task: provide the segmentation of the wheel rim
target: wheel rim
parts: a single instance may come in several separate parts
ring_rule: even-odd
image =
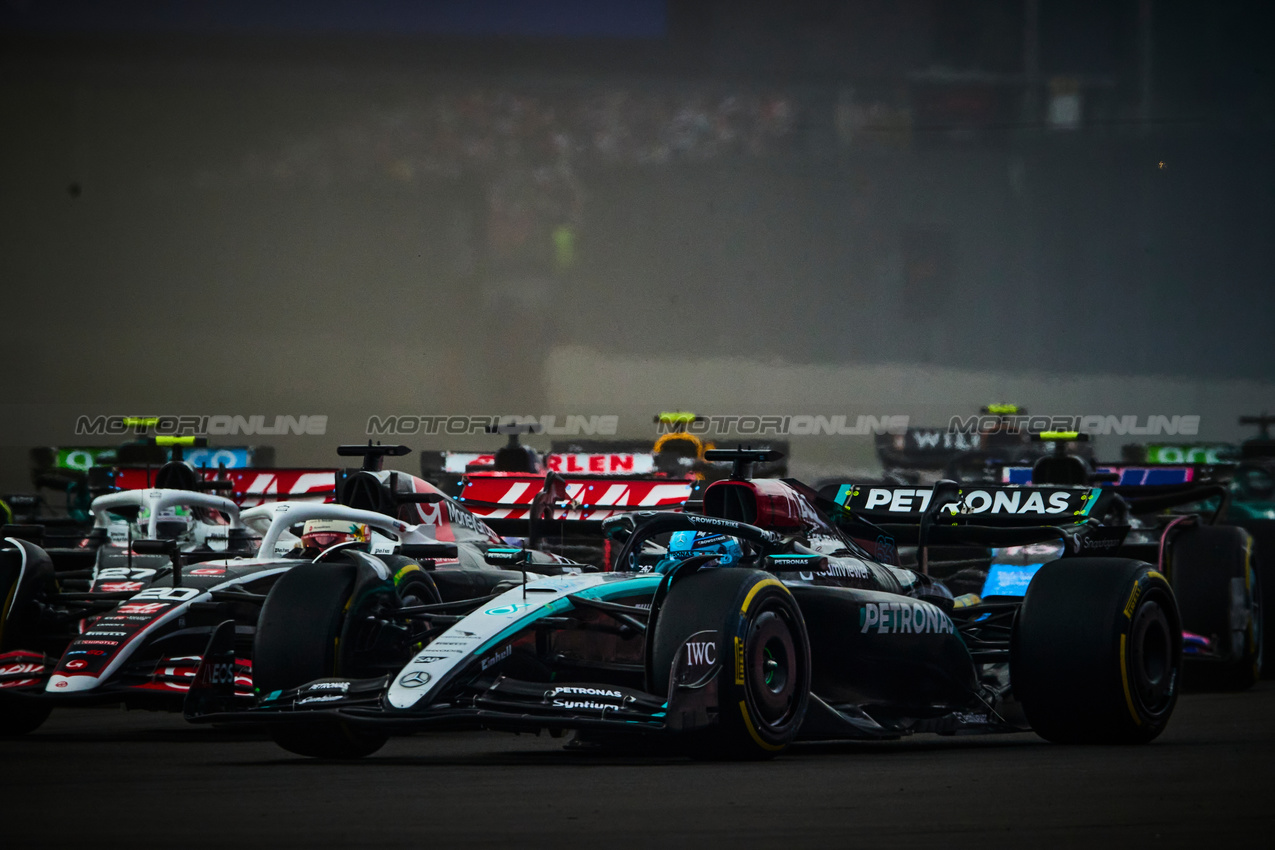
[[[399,592],[398,596],[400,607],[409,607],[428,604],[432,603],[434,600],[428,596],[428,592],[425,586],[418,583],[413,583]]]
[[[1128,667],[1139,702],[1148,712],[1155,714],[1164,710],[1172,699],[1176,684],[1176,672],[1174,662],[1174,643],[1169,619],[1164,609],[1157,601],[1147,600],[1136,612],[1132,627],[1128,659]]]
[[[778,612],[765,610],[754,619],[747,641],[748,672],[746,689],[758,719],[769,726],[781,726],[788,720],[797,703],[798,667],[797,650],[789,624]]]

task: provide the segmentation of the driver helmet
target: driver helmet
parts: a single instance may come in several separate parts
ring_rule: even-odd
[[[186,537],[193,532],[194,520],[192,509],[184,506],[169,506],[158,511],[156,522],[156,539],[176,540]],[[150,508],[144,506],[139,509],[137,517],[138,528],[141,535],[146,535],[148,531],[152,512]]]
[[[1258,501],[1271,500],[1275,495],[1275,484],[1270,473],[1266,470],[1255,466],[1244,466],[1239,469],[1233,480],[1233,489],[1244,499]]]
[[[653,449],[657,471],[672,475],[683,475],[695,468],[695,462],[704,460],[704,452],[713,446],[692,434],[682,431],[675,431],[660,436],[654,444]]]
[[[707,447],[697,436],[684,431],[675,431],[660,436],[655,442],[653,448],[653,454],[666,454],[672,457],[682,457],[692,459],[703,459],[703,453]]]
[[[305,522],[301,539],[304,548],[311,549],[324,550],[339,544],[353,542],[363,545],[370,541],[370,531],[367,525],[346,520],[326,519],[312,519]]]
[[[713,554],[717,555],[719,564],[724,565],[737,564],[743,557],[743,550],[736,538],[713,532],[698,532],[689,530],[676,532],[671,536],[668,547],[670,557],[683,559],[698,555]]]

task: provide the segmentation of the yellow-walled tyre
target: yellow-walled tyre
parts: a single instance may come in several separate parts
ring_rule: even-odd
[[[1175,706],[1181,680],[1182,648],[1181,627],[1173,591],[1165,577],[1143,562],[1125,559],[1073,558],[1046,563],[1032,579],[1015,623],[1011,647],[1011,687],[1033,729],[1045,739],[1059,743],[1146,743],[1164,731]]]
[[[735,568],[709,568],[676,582],[659,610],[653,644],[652,670],[658,692],[666,693],[677,653],[691,636],[708,629],[718,632],[716,655],[719,659],[717,725],[684,733],[688,751],[694,756],[736,759],[767,759],[783,751],[797,737],[809,703],[811,674],[809,642],[800,609],[787,588],[767,572]]]

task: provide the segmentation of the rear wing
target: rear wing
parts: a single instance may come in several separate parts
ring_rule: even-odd
[[[552,451],[543,457],[546,469],[563,474],[612,475],[650,474],[655,468],[655,457],[647,443],[644,451],[601,450],[595,451]],[[422,451],[420,457],[422,476],[428,480],[441,474],[461,475],[494,467],[496,452]]]
[[[1240,453],[1235,446],[1223,443],[1151,443],[1146,445],[1130,444],[1122,447],[1122,458],[1136,465],[1145,464],[1154,466],[1169,465],[1186,465],[1193,466],[1222,464],[1237,461]]]
[[[884,468],[939,470],[944,469],[950,461],[961,455],[983,449],[982,435],[975,433],[961,433],[938,427],[933,428],[911,427],[901,434],[876,434],[874,440],[875,451],[880,462]]]
[[[696,485],[693,481],[647,477],[619,478],[605,475],[581,476],[550,476],[528,473],[475,472],[465,476],[458,501],[499,533],[526,535],[533,517],[540,508],[539,519],[552,512],[551,525],[576,526],[581,530],[599,528],[602,521],[616,515],[641,510],[681,510],[691,498]]]
[[[208,490],[226,497],[242,508],[258,505],[268,501],[303,500],[330,502],[335,500],[337,470],[320,468],[268,468],[212,469],[196,469],[197,474],[209,485]],[[147,467],[119,467],[111,471],[112,488],[119,490],[138,490],[153,487],[154,469]]]
[[[916,427],[899,434],[878,434],[875,438],[875,448],[878,459],[885,470],[920,470],[941,471],[964,459],[996,458],[1008,462],[1030,461],[1050,452],[1049,446],[1041,443],[1057,442],[1047,436],[1050,432],[1007,431],[975,432],[961,432],[939,427],[930,428]],[[1092,450],[1086,443],[1071,446],[1070,452],[1092,462]]]
[[[1158,464],[1149,463],[1137,465],[1109,464],[1097,466],[1095,483],[1123,487],[1136,487],[1214,483],[1222,483],[1230,479],[1235,469],[1233,463]],[[1028,485],[1032,483],[1032,467],[1005,465],[1000,468],[998,477],[1001,483],[1011,485]]]
[[[842,512],[834,521],[856,523],[873,522],[899,545],[916,545],[919,571],[929,574],[930,548],[936,546],[991,548],[1060,541],[1067,552],[1080,553],[1083,535],[1106,532],[1107,528],[1090,522],[1121,506],[1119,497],[1098,487],[1005,487],[990,485],[963,485],[947,479],[930,487],[909,487],[886,485],[841,485],[831,503]]]
[[[932,517],[938,524],[969,523],[1016,527],[1068,524],[1101,517],[1114,497],[1110,492],[1098,487],[1029,487],[982,485],[953,485]],[[831,500],[844,510],[873,522],[920,523],[929,510],[935,488],[864,484],[842,484]]]
[[[137,443],[112,446],[42,446],[31,449],[29,455],[33,475],[62,471],[85,473],[94,468],[144,464],[148,461],[158,466],[174,458],[172,448]],[[240,469],[254,467],[261,468],[273,466],[274,450],[272,446],[196,446],[183,449],[183,459],[197,467]]]
[[[1229,484],[1235,469],[1234,464],[1193,464],[1189,465],[1146,465],[1132,466],[1114,465],[1100,466],[1095,471],[1095,482],[1104,490],[1119,496],[1127,507],[1127,512],[1134,516],[1146,516],[1215,499],[1219,501],[1208,521],[1213,525],[1228,512],[1232,496]],[[1031,467],[1007,467],[1001,470],[1002,482],[1013,485],[1031,485]]]

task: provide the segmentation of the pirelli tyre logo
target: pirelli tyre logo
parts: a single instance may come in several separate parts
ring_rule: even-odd
[[[745,668],[744,641],[740,636],[734,637],[735,659],[735,684],[742,685],[745,683]]]
[[[860,612],[861,634],[873,631],[877,634],[954,634],[954,627],[949,617],[933,604],[916,601],[900,602],[866,603]]]
[[[1142,582],[1138,581],[1134,586],[1129,597],[1123,612],[1127,619],[1132,619],[1132,614],[1136,607],[1142,592]]]

